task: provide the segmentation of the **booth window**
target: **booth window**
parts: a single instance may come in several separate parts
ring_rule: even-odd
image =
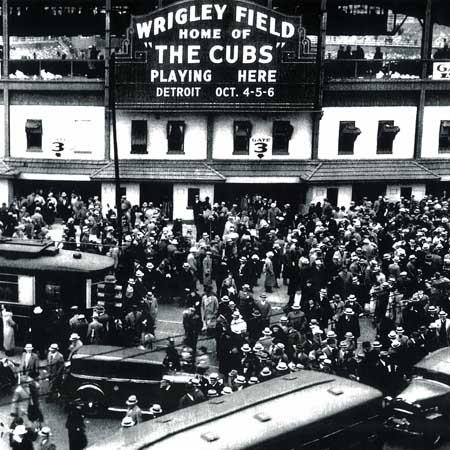
[[[440,125],[439,138],[439,153],[450,153],[450,121],[445,120],[447,121],[441,121]]]
[[[167,125],[167,133],[168,149],[168,153],[184,153],[184,145],[185,125],[185,121],[169,121]]]
[[[14,303],[18,303],[19,299],[18,294],[18,276],[9,274],[0,274],[0,302]]]
[[[194,205],[196,196],[199,196],[200,194],[200,189],[198,188],[188,188],[188,196],[187,207],[188,209],[192,209]]]
[[[338,155],[350,155],[354,154],[354,144],[357,138],[361,133],[360,129],[356,127],[354,121],[341,121],[339,127]]]
[[[394,121],[379,121],[377,143],[377,154],[393,154],[393,143],[397,134],[400,130],[400,128],[394,125]]]
[[[147,125],[147,120],[132,120],[131,125],[131,154],[147,154],[147,138],[148,134]]]
[[[289,121],[274,121],[273,126],[273,141],[272,154],[280,154],[284,155],[289,154],[289,142],[292,136],[293,132],[293,127]]]
[[[26,130],[27,142],[27,151],[42,151],[42,120],[27,119],[26,124]]]
[[[242,154],[249,155],[249,142],[252,130],[252,125],[250,121],[234,121],[234,149],[233,154]]]

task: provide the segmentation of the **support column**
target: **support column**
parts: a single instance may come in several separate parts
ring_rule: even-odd
[[[430,61],[432,52],[433,32],[432,9],[432,0],[427,0],[425,7],[423,24],[421,48],[422,67],[421,68],[421,78],[425,80],[428,76],[428,70],[430,66]],[[424,112],[426,97],[426,89],[422,86],[419,94],[416,119],[415,135],[414,156],[415,160],[421,158],[422,150],[423,130]]]
[[[320,23],[318,38],[316,61],[317,72],[316,83],[316,91],[315,108],[316,112],[314,113],[312,129],[312,142],[311,159],[318,159],[319,138],[320,123],[323,113],[322,109],[323,97],[323,91],[325,72],[325,59],[326,43],[327,21],[327,0],[321,0]]]
[[[213,157],[213,144],[214,122],[214,118],[213,114],[208,114],[207,119],[207,159],[208,161],[212,161]]]
[[[105,7],[105,61],[104,59],[105,67],[105,72],[104,77],[105,81],[104,96],[105,120],[104,133],[105,138],[104,143],[104,160],[110,160],[110,134],[111,120],[110,97],[110,78],[109,74],[111,51],[111,12],[112,6],[111,4],[112,0],[106,0]]]
[[[9,7],[8,0],[2,0],[2,15],[3,37],[3,48],[2,75],[3,79],[9,79],[9,55],[10,51],[9,34]],[[6,158],[10,156],[10,108],[9,87],[8,83],[4,83],[3,95],[4,117],[4,157]]]

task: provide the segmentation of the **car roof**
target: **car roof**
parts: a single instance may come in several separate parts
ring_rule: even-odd
[[[423,374],[423,372],[429,372],[441,374],[446,377],[450,377],[450,347],[446,347],[435,351],[431,353],[425,357],[414,366],[416,370]]]
[[[122,360],[145,364],[152,363],[161,365],[166,355],[165,350],[154,350],[142,349],[134,347],[127,348],[115,346],[99,345],[83,345],[72,358],[74,361],[84,359],[89,359],[99,361],[118,361]]]
[[[410,404],[427,402],[433,399],[448,395],[450,392],[450,386],[436,381],[422,378],[413,378],[407,387],[396,397]]]
[[[229,395],[216,398],[137,426],[130,430],[122,430],[107,442],[92,446],[91,450],[105,450],[111,448],[118,450],[134,450],[152,448],[160,450],[171,450],[184,447],[189,441],[189,447],[198,450],[217,450],[222,449],[233,450],[255,445],[259,442],[275,440],[298,429],[307,430],[321,422],[326,426],[334,426],[332,418],[341,417],[343,412],[354,410],[353,418],[360,420],[374,414],[374,409],[366,406],[375,402],[381,403],[382,395],[380,391],[353,381],[332,375],[311,371],[301,371],[255,385]],[[298,410],[298,414],[291,413]]]

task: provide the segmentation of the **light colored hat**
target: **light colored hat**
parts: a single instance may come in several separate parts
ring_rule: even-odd
[[[54,350],[58,351],[59,349],[59,348],[58,344],[54,343],[52,344],[51,344],[49,348],[50,350]]]
[[[80,338],[80,337],[77,333],[73,333],[70,335],[70,339],[71,341],[74,340],[79,340]]]
[[[270,336],[272,335],[272,331],[269,329],[271,328],[265,327],[263,331],[262,332],[263,335],[266,336]]]
[[[354,312],[352,308],[345,308],[344,310],[344,314],[349,315],[354,315]]]
[[[127,405],[129,406],[136,405],[138,402],[136,395],[133,395],[129,396],[126,402]]]
[[[33,309],[33,313],[36,314],[41,314],[43,313],[43,309],[39,306],[37,306]]]
[[[326,335],[328,339],[329,338],[335,338],[337,337],[336,333],[332,330],[331,330],[329,331],[328,331]]]
[[[155,414],[162,414],[163,411],[162,410],[161,406],[158,404],[153,404],[151,408],[150,409],[151,412]]]
[[[121,426],[125,428],[132,427],[136,424],[135,423],[131,417],[126,416],[126,417],[123,418],[121,422]]]
[[[264,349],[263,345],[259,342],[258,342],[254,345],[253,350],[255,352],[259,352],[264,350]]]
[[[52,435],[50,427],[46,426],[45,426],[39,431],[39,435],[46,437],[50,436]]]
[[[26,350],[33,350],[34,348],[32,344],[28,343],[27,343],[24,348]]]
[[[232,389],[230,388],[232,387],[226,386],[222,389],[222,394],[225,395],[229,395],[233,393]]]
[[[289,369],[286,363],[280,360],[276,367],[276,370],[279,371],[284,372],[288,370],[290,370]]]
[[[251,351],[252,350],[249,344],[247,343],[245,343],[241,348],[242,352],[247,353]]]
[[[397,337],[397,333],[393,330],[389,332],[388,337],[391,339],[396,339]]]
[[[20,424],[22,425],[18,425],[14,428],[13,433],[14,435],[21,436],[27,434],[28,431],[27,430],[25,426],[25,425]]]
[[[235,382],[241,384],[245,384],[246,382],[246,378],[242,375],[238,375],[235,380]]]

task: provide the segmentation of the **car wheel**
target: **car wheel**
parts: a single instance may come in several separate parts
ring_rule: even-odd
[[[78,397],[77,401],[82,405],[83,411],[86,416],[92,417],[96,416],[101,415],[105,408],[105,402],[103,392],[96,387],[88,387],[82,386],[77,392]]]

